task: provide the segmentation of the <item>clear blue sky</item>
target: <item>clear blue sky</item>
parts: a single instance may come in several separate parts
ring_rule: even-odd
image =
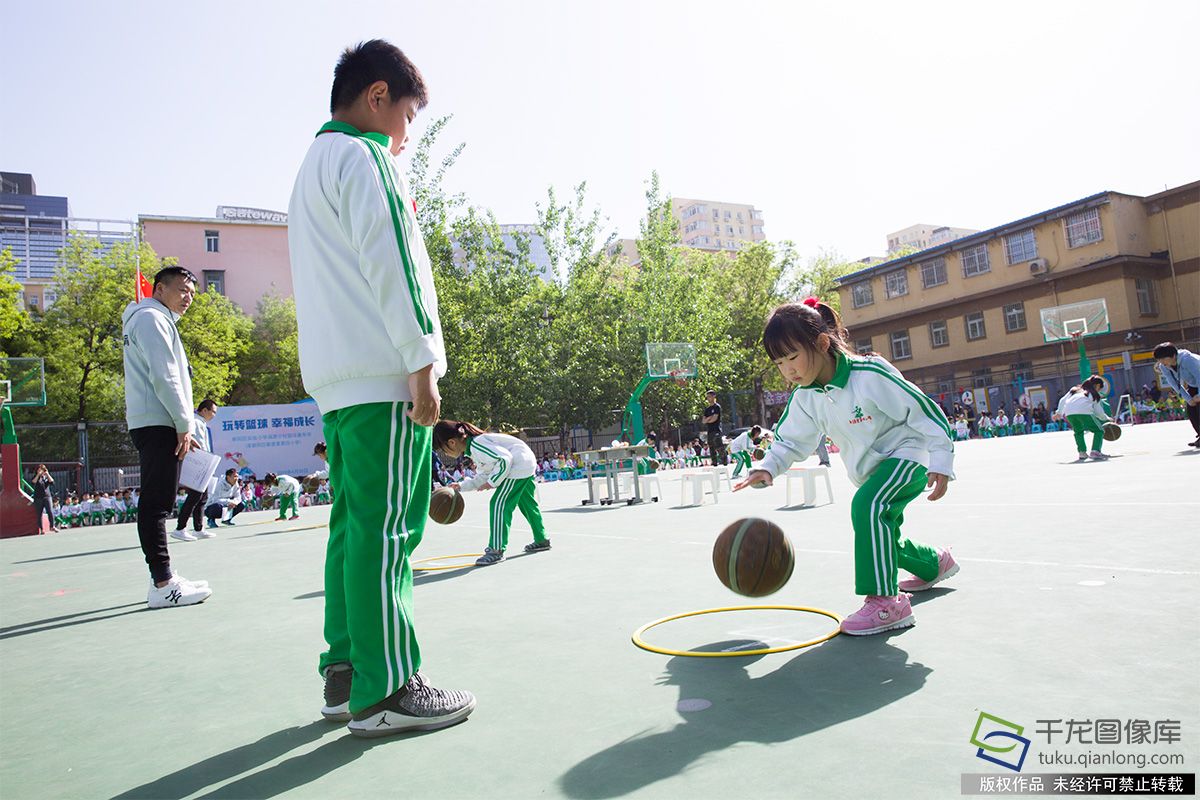
[[[547,189],[588,181],[591,197],[622,236],[635,236],[647,178],[657,168],[670,194],[756,204],[765,214],[768,238],[794,240],[806,256],[826,246],[855,258],[884,251],[886,233],[917,222],[986,228],[1105,189],[1141,194],[1200,179],[1200,77],[1194,54],[1200,7],[1194,0],[965,3],[626,2],[255,2],[6,3],[0,52],[0,169],[34,173],[41,193],[68,195],[76,216],[130,218],[140,213],[211,215],[219,203],[285,209],[295,169],[327,110],[332,67],[344,45],[379,35],[401,46],[422,69],[434,98],[418,122],[454,114],[443,144],[468,143],[447,184],[507,222],[530,222]]]

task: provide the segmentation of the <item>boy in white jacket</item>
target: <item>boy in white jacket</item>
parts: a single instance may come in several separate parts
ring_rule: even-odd
[[[1092,376],[1081,385],[1073,387],[1061,398],[1054,415],[1055,420],[1066,419],[1073,432],[1078,452],[1077,461],[1086,461],[1090,457],[1094,460],[1104,460],[1109,457],[1101,452],[1101,448],[1104,440],[1102,424],[1112,421],[1103,406],[1099,391],[1103,380],[1098,376]],[[1086,445],[1086,436],[1088,432],[1092,433],[1092,448],[1089,454]]]
[[[422,656],[413,622],[411,555],[421,541],[428,516],[431,479],[430,428],[441,414],[437,380],[446,372],[446,363],[432,271],[412,197],[395,160],[408,141],[409,125],[428,101],[428,91],[419,70],[398,48],[378,38],[345,50],[335,67],[331,98],[332,119],[320,128],[300,168],[289,204],[288,238],[298,325],[300,363],[304,385],[321,410],[331,484],[337,487],[330,516],[325,565],[325,649],[318,663],[325,682],[324,718],[348,723],[352,735],[370,737],[446,727],[467,718],[477,702],[469,692],[437,689],[419,672]]]
[[[478,468],[475,477],[451,484],[451,488],[466,490],[497,489],[490,506],[490,530],[489,541],[484,553],[475,563],[481,566],[494,565],[504,560],[514,510],[519,509],[532,527],[534,540],[523,549],[528,553],[542,552],[551,548],[535,493],[536,456],[524,442],[512,436],[486,432],[470,423],[451,420],[438,421],[433,432],[433,447],[451,460],[465,455],[473,460]]]
[[[729,444],[729,453],[736,463],[732,476],[737,478],[744,469],[749,469],[752,461],[751,455],[754,448],[758,444],[761,433],[761,426],[755,425],[748,430],[741,433]]]
[[[914,624],[909,592],[926,590],[956,573],[959,568],[948,551],[920,544],[900,535],[904,507],[927,486],[935,487],[928,499],[942,498],[953,475],[953,435],[942,409],[880,356],[856,357],[833,310],[811,297],[802,304],[786,304],[775,309],[764,331],[763,344],[785,379],[796,385],[775,430],[775,441],[759,466],[735,487],[735,491],[757,484],[769,485],[794,462],[808,458],[826,432],[838,444],[851,481],[859,487],[852,502],[851,514],[855,537],[855,593],[867,596],[863,608],[843,621],[841,631],[851,635],[873,634]],[[897,583],[899,566],[918,577]]]

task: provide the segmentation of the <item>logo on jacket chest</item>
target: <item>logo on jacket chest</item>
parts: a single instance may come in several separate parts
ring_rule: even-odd
[[[849,420],[849,424],[854,425],[873,421],[873,416],[864,414],[860,406],[856,405],[854,408],[854,414],[853,418]]]

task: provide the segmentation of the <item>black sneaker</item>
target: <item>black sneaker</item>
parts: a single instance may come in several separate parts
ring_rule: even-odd
[[[535,541],[525,546],[523,550],[527,553],[535,553],[551,550],[551,542],[547,539],[540,541]]]
[[[476,704],[476,699],[470,692],[437,689],[429,685],[418,671],[399,691],[376,704],[354,715],[348,726],[352,734],[365,738],[380,737],[415,730],[433,730],[447,727],[463,720],[472,712]]]
[[[351,720],[353,715],[349,712],[349,704],[353,673],[352,665],[345,663],[329,665],[324,672],[324,696],[325,704],[321,711],[325,719],[334,722],[347,722]]]

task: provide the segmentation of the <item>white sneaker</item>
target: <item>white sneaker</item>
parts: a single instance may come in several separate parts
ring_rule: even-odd
[[[150,586],[147,603],[150,608],[166,608],[190,605],[201,603],[211,595],[211,589],[207,586],[200,586],[182,579],[178,575],[174,575],[170,581],[164,587]]]
[[[206,539],[216,538],[217,534],[214,530],[207,528],[201,531],[196,533],[194,537]]]
[[[186,530],[176,530],[169,533],[172,537],[182,541],[188,541],[186,542],[196,541],[197,537],[193,534],[185,529]]]
[[[209,582],[205,580],[193,580],[185,578],[176,572],[172,573],[173,578],[185,583],[191,584],[198,587],[207,589],[209,586]]]

